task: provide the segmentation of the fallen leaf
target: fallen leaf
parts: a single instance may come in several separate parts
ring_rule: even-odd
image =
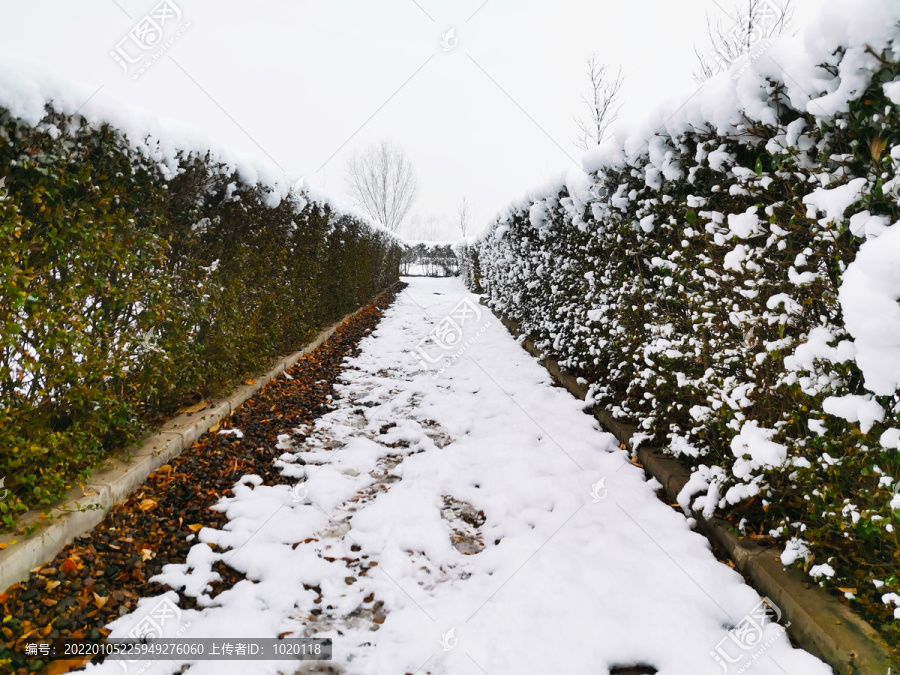
[[[150,498],[145,498],[140,502],[139,507],[142,511],[149,511],[157,506],[157,502]]]
[[[193,524],[188,526],[188,529],[195,533],[200,531],[203,527],[203,525],[201,524]]]
[[[77,567],[76,562],[71,558],[66,558],[63,563],[61,567],[63,573],[67,575],[72,573],[76,571]]]
[[[154,554],[152,550],[148,549],[142,549],[141,551],[142,557],[142,561],[146,561],[152,558]]]
[[[47,591],[51,591],[57,587],[61,585],[59,581],[52,580],[48,580],[45,586],[45,590]]]
[[[858,589],[854,588],[850,588],[838,587],[838,590],[844,593],[849,593],[856,594]]]
[[[193,413],[198,412],[206,408],[210,404],[204,399],[199,402],[191,406],[179,409],[176,413]]]
[[[108,601],[109,597],[103,597],[94,592],[93,594],[94,600],[94,604],[99,608],[97,609],[102,609]]]
[[[257,382],[253,379],[247,378],[249,379],[246,379],[242,382],[246,385],[255,385],[256,383]]]

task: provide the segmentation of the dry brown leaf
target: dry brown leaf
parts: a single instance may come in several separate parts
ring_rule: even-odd
[[[94,592],[93,595],[94,599],[94,603],[98,609],[102,609],[108,601],[109,597],[105,597],[101,596]]]
[[[153,551],[145,548],[141,550],[142,557],[142,561],[146,561],[152,558],[154,555]]]
[[[176,413],[193,413],[198,412],[208,407],[209,403],[207,400],[203,399],[194,405],[179,409]]]
[[[874,162],[878,162],[886,147],[887,143],[887,139],[877,136],[870,141],[870,154]]]

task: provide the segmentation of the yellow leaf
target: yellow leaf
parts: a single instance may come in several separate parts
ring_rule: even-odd
[[[157,502],[154,500],[149,498],[145,498],[140,502],[139,507],[142,511],[149,511],[157,506]]]
[[[216,422],[216,424],[210,427],[208,431],[210,432],[208,433],[215,433],[220,428],[220,424]]]
[[[200,531],[203,527],[203,525],[201,524],[193,524],[188,526],[188,529],[195,533]]]
[[[154,554],[153,553],[150,549],[142,549],[141,553],[142,555],[142,561],[146,561],[152,558]]]
[[[255,385],[256,383],[257,382],[253,379],[248,378],[243,381],[244,384],[249,385]]]
[[[50,591],[54,589],[59,586],[60,586],[60,581],[48,580],[45,586],[45,591]]]
[[[94,604],[99,608],[97,609],[102,609],[108,601],[108,597],[104,597],[100,596],[95,592],[93,594],[94,600]]]
[[[886,147],[888,140],[877,136],[870,141],[870,153],[873,161],[877,163]]]

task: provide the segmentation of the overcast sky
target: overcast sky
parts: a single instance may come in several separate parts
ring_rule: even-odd
[[[162,25],[167,40],[181,32],[159,60],[136,79],[134,66],[127,74],[110,54],[160,0],[0,0],[0,46],[44,63],[64,77],[101,88],[97,96],[127,101],[204,129],[210,135],[240,150],[266,155],[289,172],[315,176],[328,191],[346,198],[344,168],[351,151],[387,137],[404,146],[419,175],[420,194],[413,212],[442,217],[449,224],[463,195],[476,205],[479,228],[510,200],[580,161],[574,122],[586,87],[585,57],[594,51],[615,70],[621,64],[626,80],[622,93],[622,119],[639,117],[662,99],[694,90],[695,44],[707,50],[706,15],[729,21],[727,12],[734,12],[733,0],[640,0],[629,2],[601,0],[299,0],[172,0],[180,12]],[[798,0],[791,33],[805,22],[818,4],[813,0]],[[129,57],[135,53],[133,41],[119,45]]]

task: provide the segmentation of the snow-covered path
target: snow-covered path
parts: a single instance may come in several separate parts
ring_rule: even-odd
[[[818,675],[832,670],[805,652],[793,649],[780,626],[769,622],[759,634],[760,598],[735,571],[715,560],[703,536],[691,531],[683,515],[659,500],[644,474],[566,391],[552,386],[550,377],[457,279],[406,279],[410,284],[347,366],[335,408],[310,429],[284,430],[281,461],[297,486],[267,486],[251,475],[222,506],[231,521],[225,530],[202,530],[186,565],[167,566],[164,581],[197,597],[204,610],[183,610],[164,632],[182,637],[332,637],[335,647],[332,673],[401,675],[411,673],[602,675],[619,666],[653,665],[661,675],[731,675],[747,660],[754,675]],[[191,674],[313,672],[316,664],[197,661]],[[213,563],[221,558],[248,578],[212,599],[206,593]],[[161,599],[147,598],[136,612],[113,623],[113,637],[124,637]],[[173,661],[156,661],[143,673],[173,673],[179,668]],[[109,662],[88,670],[121,673],[121,664]],[[431,340],[416,348],[432,329],[448,350]]]

